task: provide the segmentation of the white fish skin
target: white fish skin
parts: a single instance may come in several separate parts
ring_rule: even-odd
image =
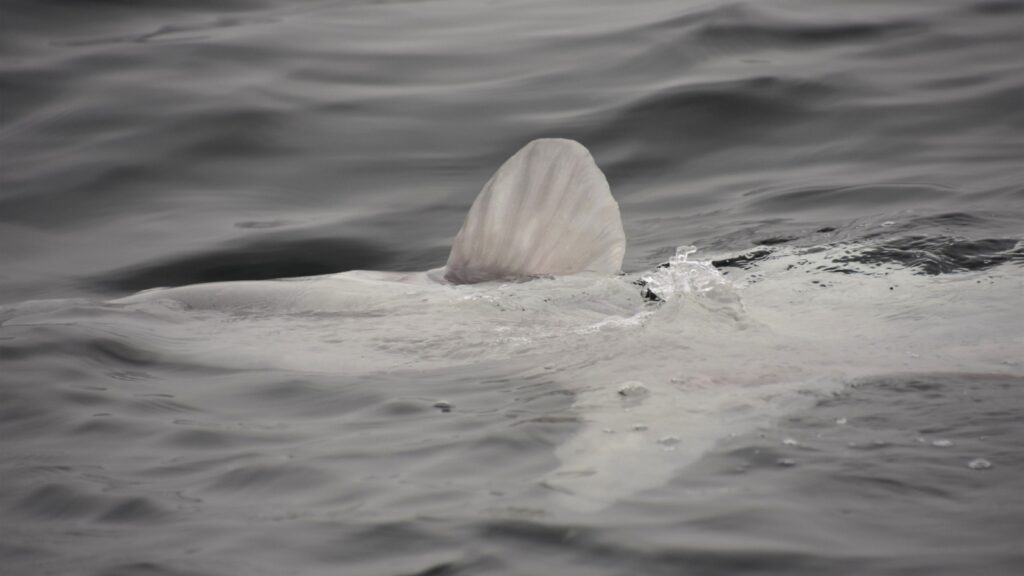
[[[503,164],[486,184],[474,202],[454,242],[446,267],[445,279],[455,284],[522,278],[540,275],[566,275],[584,272],[615,274],[620,272],[626,243],[618,206],[611,194],[607,180],[586,148],[578,142],[564,139],[540,139],[530,142]]]

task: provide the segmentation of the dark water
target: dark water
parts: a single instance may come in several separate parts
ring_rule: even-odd
[[[1024,565],[1024,429],[1024,341],[1017,320],[1024,322],[1024,4],[1018,0],[693,2],[521,1],[268,2],[235,0],[161,2],[7,0],[0,9],[0,303],[14,309],[29,299],[77,298],[65,315],[38,325],[11,323],[17,311],[0,317],[0,572],[26,574],[1017,574]],[[841,294],[846,282],[895,273],[888,291],[924,305],[938,324],[945,304],[965,341],[991,329],[1016,356],[973,356],[963,370],[917,365],[902,373],[871,354],[915,337],[917,320],[891,317],[894,328],[852,355],[866,368],[838,390],[823,388],[780,418],[722,436],[710,451],[666,483],[589,514],[548,508],[539,478],[559,465],[554,451],[581,430],[571,388],[546,371],[501,362],[370,374],[172,361],[164,354],[181,343],[177,334],[88,303],[152,287],[325,274],[355,269],[422,270],[442,265],[469,204],[495,168],[525,142],[538,137],[576,138],[592,151],[620,204],[627,237],[626,271],[652,270],[685,243],[709,252],[729,278],[785,277]],[[986,292],[961,291],[940,304],[933,287],[1001,286]],[[971,323],[973,317],[1004,319],[998,326]],[[450,413],[433,406],[440,398],[455,404]],[[802,356],[806,369],[826,361]]]

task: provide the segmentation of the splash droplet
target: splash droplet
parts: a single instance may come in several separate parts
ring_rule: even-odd
[[[657,443],[667,447],[674,447],[680,443],[680,437],[672,435],[668,435],[662,437],[657,440]]]
[[[642,382],[636,381],[629,381],[620,385],[618,389],[618,394],[623,397],[638,398],[646,396],[649,394],[649,390]]]
[[[971,461],[967,464],[970,469],[977,470],[987,470],[992,468],[993,464],[989,461],[983,458],[978,458]]]

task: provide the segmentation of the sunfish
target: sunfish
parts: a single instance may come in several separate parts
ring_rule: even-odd
[[[1019,373],[1019,275],[1013,272],[946,279],[942,282],[907,271],[842,275],[842,289],[825,290],[818,273],[848,252],[849,245],[826,246],[824,250],[781,249],[750,273],[738,271],[727,279],[708,261],[691,259],[686,248],[664,266],[639,276],[619,276],[626,244],[619,212],[603,174],[582,144],[546,138],[529,143],[500,167],[473,202],[444,267],[423,272],[350,272],[299,279],[215,283],[151,290],[111,302],[71,301],[26,302],[0,312],[2,328],[39,337],[92,337],[129,344],[157,361],[237,370],[340,374],[350,377],[393,373],[407,380],[432,371],[442,381],[450,375],[502,374],[502,381],[540,383],[572,395],[572,428],[572,436],[547,446],[559,462],[521,486],[527,498],[539,488],[543,507],[589,511],[658,493],[723,437],[750,432],[856,378],[916,370],[982,372],[998,365]],[[646,302],[634,281],[645,282],[660,301]],[[965,290],[984,291],[982,300],[963,298]],[[793,268],[816,274],[786,274]]]
[[[292,366],[305,370],[339,369],[348,372],[439,369],[460,364],[500,361],[516,369],[553,353],[581,366],[576,374],[593,382],[614,377],[592,351],[609,337],[624,350],[649,347],[641,341],[622,343],[616,333],[638,327],[650,314],[637,287],[620,276],[626,242],[619,209],[603,173],[584,145],[568,139],[537,139],[517,151],[490,178],[471,205],[444,267],[422,272],[353,271],[303,279],[221,282],[149,290],[112,302],[132,309],[157,310],[166,303],[186,310],[187,341],[196,340],[202,346],[193,353],[202,362]],[[660,445],[635,435],[611,437],[604,431],[639,418],[652,423],[650,434],[666,433],[651,422],[674,408],[665,395],[651,402],[631,401],[624,413],[614,386],[592,389],[572,379],[583,426],[574,440],[557,450],[563,464],[539,481],[573,508],[598,509],[628,494],[662,483],[678,465],[664,460]],[[189,309],[235,314],[229,324],[205,321]],[[329,321],[301,321],[310,314],[326,314]],[[557,283],[528,281],[558,276]],[[176,319],[170,333],[184,327]],[[605,371],[595,380],[590,370]],[[647,462],[641,474],[638,462]]]
[[[658,303],[646,302],[633,277],[620,277],[626,242],[619,210],[604,175],[584,145],[565,139],[533,140],[507,160],[486,183],[472,205],[456,238],[445,266],[422,272],[355,271],[297,279],[209,283],[147,291],[112,302],[119,310],[143,315],[144,332],[175,343],[170,351],[200,365],[247,369],[277,369],[348,374],[447,371],[466,366],[520,375],[540,370],[546,380],[572,393],[574,420],[580,425],[572,437],[552,449],[560,464],[536,480],[562,509],[593,511],[667,483],[678,470],[696,460],[726,430],[744,429],[750,404],[760,404],[756,414],[771,414],[771,406],[798,404],[792,393],[800,382],[786,381],[779,386],[717,386],[717,382],[758,382],[770,369],[766,362],[745,362],[746,355],[771,345],[775,337],[748,322],[731,284],[708,262],[689,261],[682,255],[646,278],[665,297]],[[669,298],[675,284],[677,293],[695,292],[692,298]],[[169,321],[152,328],[148,320]],[[736,347],[737,337],[752,347]]]
[[[473,284],[494,281],[520,281],[543,276],[561,276],[585,273],[613,276],[620,273],[626,244],[618,204],[613,198],[606,178],[584,145],[569,139],[539,139],[531,141],[506,161],[486,183],[474,201],[454,241],[446,266],[422,272],[353,271],[321,277],[325,279],[397,282],[403,284]],[[289,312],[304,307],[315,312],[318,302],[331,308],[331,292],[341,288],[335,283],[305,283],[300,291],[293,282],[265,281],[235,281],[148,290],[115,302],[128,303],[157,299],[177,301],[191,308],[222,309],[257,306],[264,309],[283,305]]]

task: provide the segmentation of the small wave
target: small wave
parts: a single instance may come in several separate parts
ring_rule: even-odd
[[[275,20],[259,18],[220,17],[212,21],[200,24],[186,25],[161,25],[152,30],[140,33],[107,37],[74,40],[57,43],[64,46],[92,46],[109,44],[130,43],[189,42],[208,40],[211,32],[255,23],[271,23]]]
[[[720,259],[712,261],[713,266],[717,268],[722,268],[735,267],[743,269],[747,269],[757,262],[767,258],[773,253],[769,250],[756,250],[751,252],[745,253],[737,256]]]
[[[573,332],[580,335],[590,334],[607,329],[627,328],[639,326],[643,325],[644,321],[653,314],[649,311],[642,311],[632,316],[623,318],[613,316],[599,321],[593,324],[580,328],[574,329]]]
[[[613,181],[626,165],[635,169],[641,161],[647,173],[659,168],[669,169],[694,158],[733,148],[738,142],[753,143],[810,115],[815,102],[834,91],[827,84],[789,77],[766,75],[739,79],[679,85],[637,98],[614,109],[609,119],[597,123],[593,134],[585,135],[584,139],[599,148],[628,148],[627,142],[646,142],[632,157],[606,166],[609,176]],[[696,139],[686,137],[694,134],[702,135]]]
[[[168,514],[152,499],[141,497],[117,497],[91,493],[83,488],[63,483],[52,483],[37,488],[20,498],[14,506],[14,511],[23,516],[34,519],[45,520],[95,519],[100,522],[129,522],[133,523],[150,522],[161,519]]]
[[[768,210],[780,210],[791,214],[796,211],[825,209],[832,210],[839,206],[874,208],[888,205],[911,204],[956,196],[957,192],[947,187],[927,184],[879,184],[830,187],[801,187],[772,191],[760,189],[749,192],[745,195],[755,197],[748,206],[752,212],[762,212]]]
[[[923,24],[912,20],[893,18],[882,20],[846,20],[839,18],[814,21],[801,14],[770,9],[746,3],[731,3],[703,10],[689,11],[676,17],[661,20],[650,27],[655,30],[683,30],[695,35],[703,42],[715,44],[760,45],[798,44],[807,45],[834,44],[877,41],[884,37],[919,30]]]
[[[1016,239],[992,239],[970,240],[947,237],[909,236],[890,240],[849,255],[836,258],[833,262],[837,264],[863,264],[875,267],[893,265],[909,268],[920,274],[933,275],[984,270],[1008,263],[1024,263],[1024,246]]]
[[[1017,13],[1024,12],[1024,4],[1017,0],[983,0],[974,4],[970,7],[970,11],[980,14],[998,16]]]
[[[330,482],[335,478],[327,472],[312,466],[304,466],[288,463],[286,464],[254,464],[235,467],[214,478],[206,490],[213,492],[226,492],[236,497],[248,494],[258,494],[267,493],[277,495],[293,492],[302,492]]]
[[[749,45],[771,45],[790,44],[811,45],[864,43],[876,41],[884,37],[920,30],[922,24],[906,20],[870,21],[817,21],[798,20],[791,15],[784,18],[777,14],[771,15],[749,9],[745,10],[734,10],[724,17],[712,18],[698,28],[698,35],[705,41],[717,43]]]

